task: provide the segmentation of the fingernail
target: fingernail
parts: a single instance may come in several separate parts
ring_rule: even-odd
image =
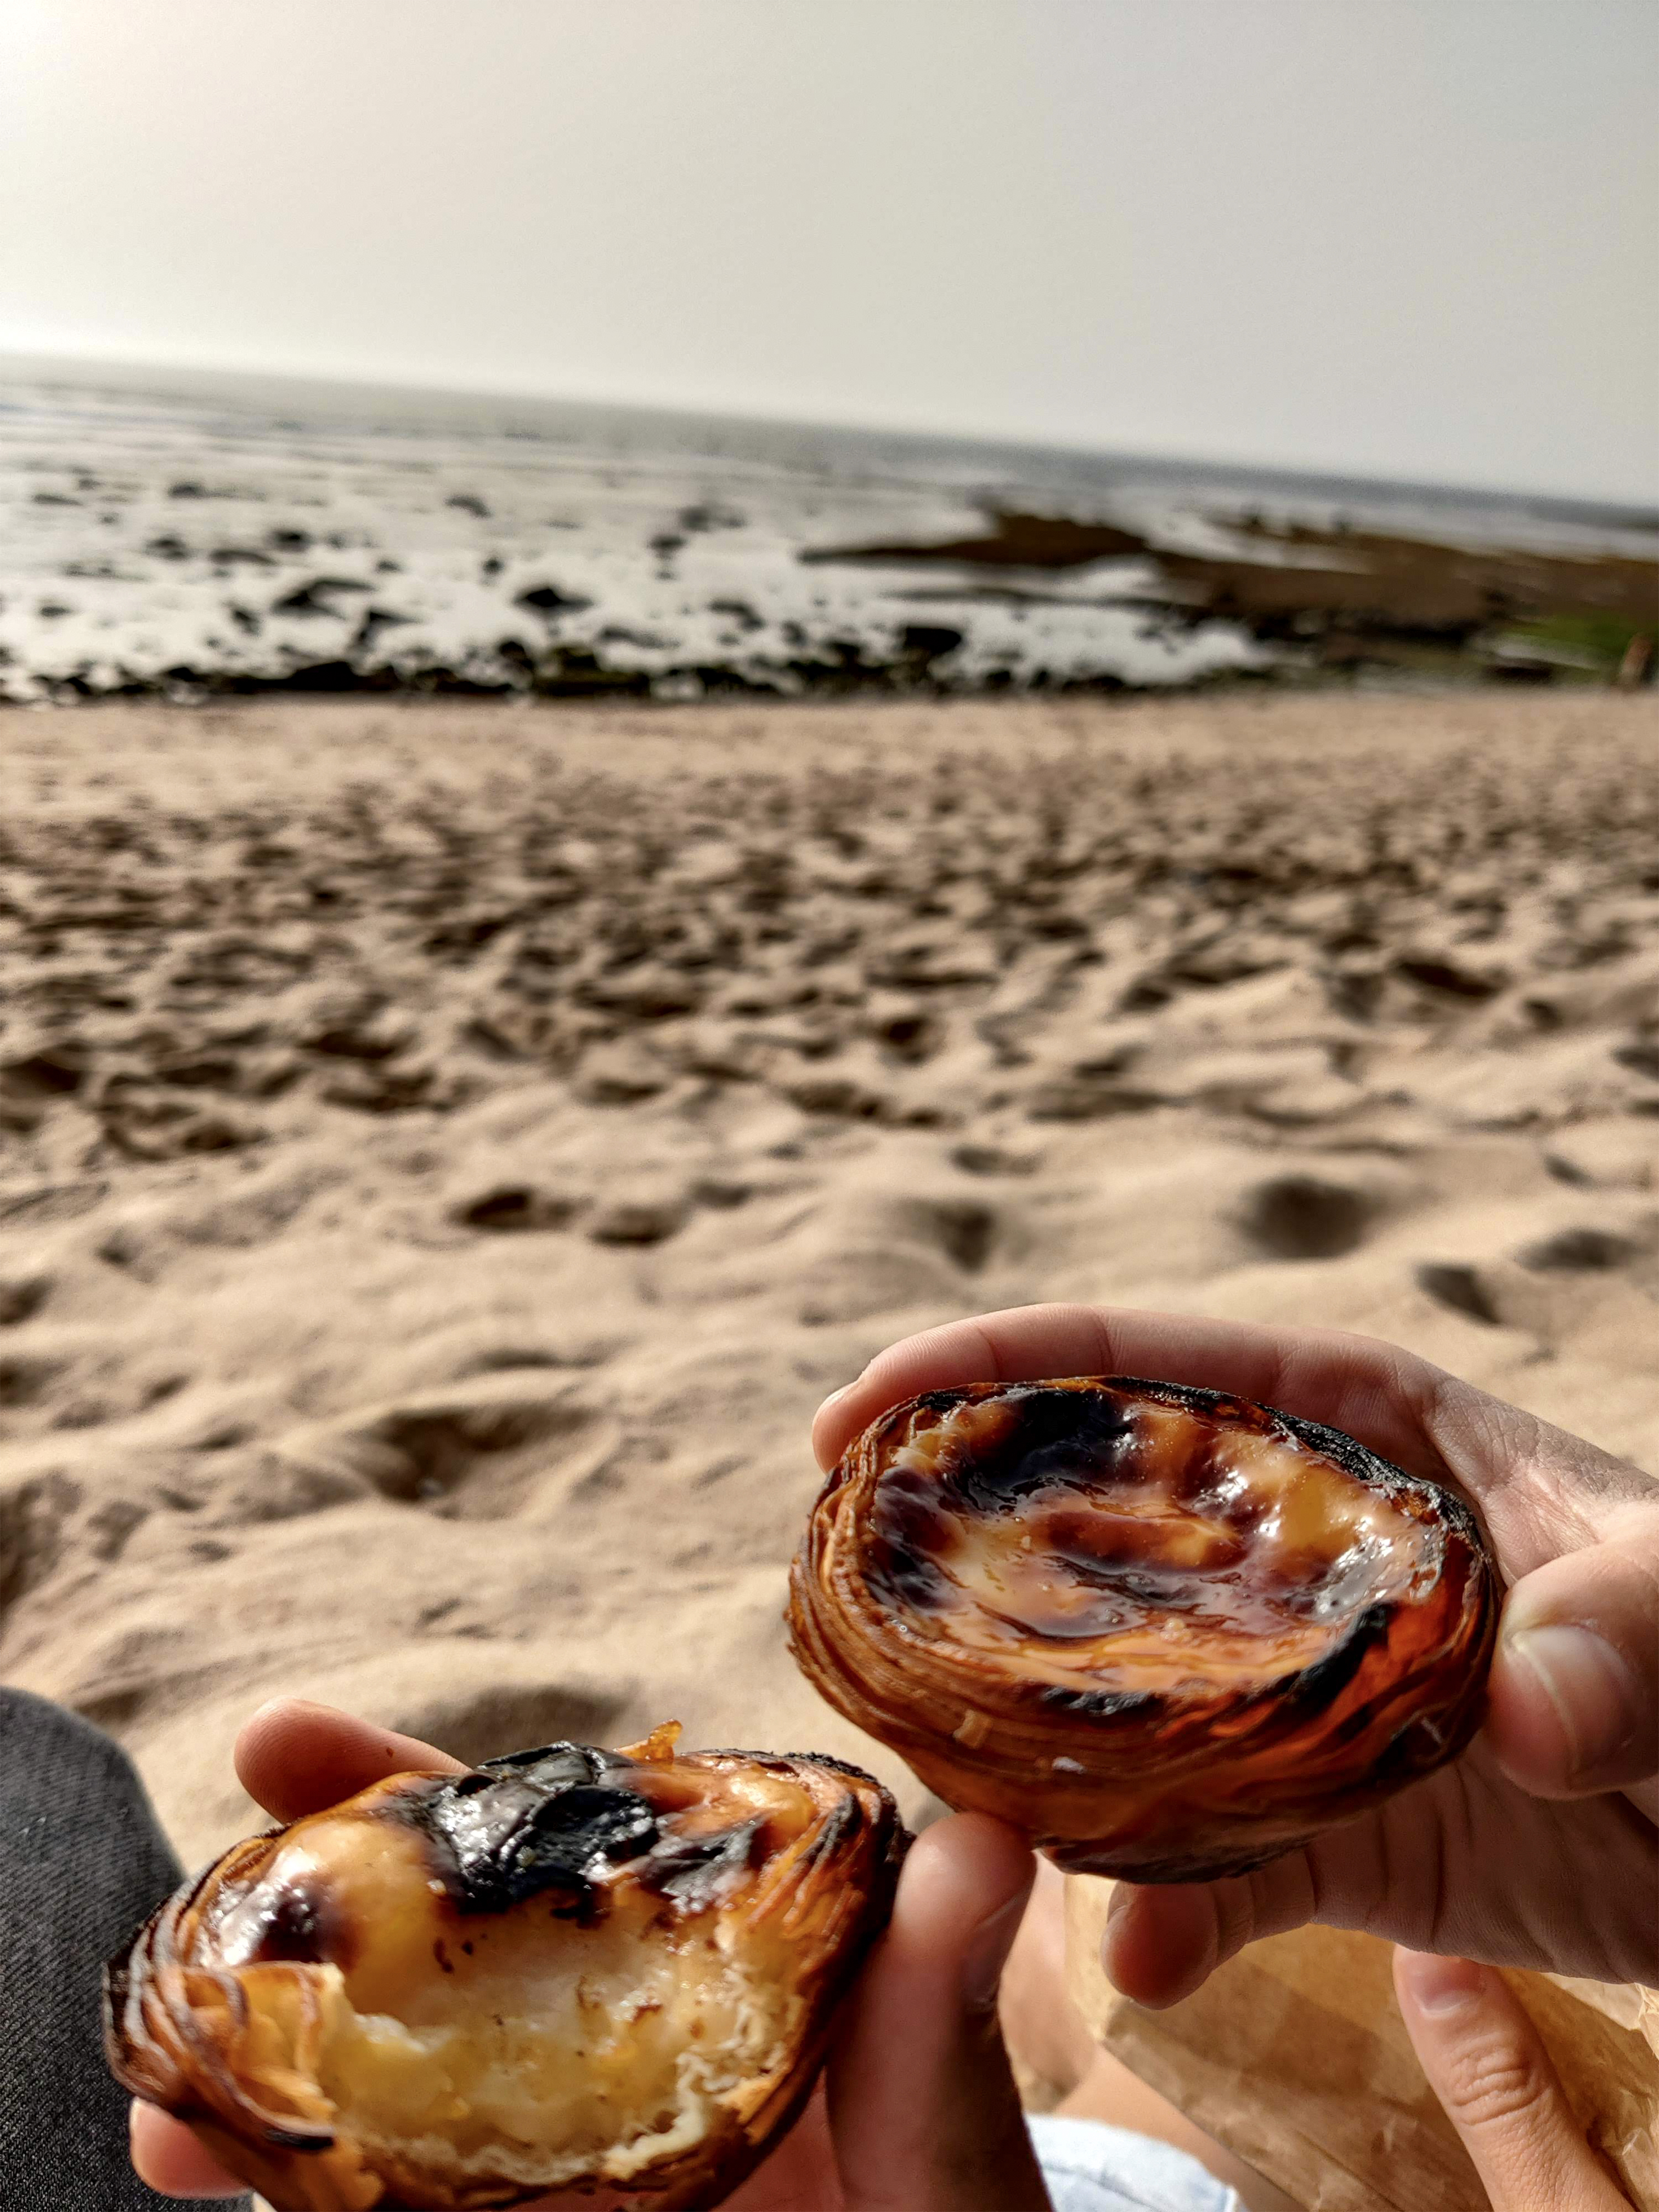
[[[1485,1989],[1485,1968],[1460,1958],[1401,1950],[1399,1954],[1402,1976],[1418,2008],[1427,2014],[1443,2014],[1456,2011],[1477,2001]]]
[[[971,2009],[989,2010],[996,2002],[1003,1969],[1026,1905],[1026,1897],[1023,1893],[982,1922],[963,1952],[961,1971],[963,1992]]]
[[[823,1399],[817,1410],[815,1419],[848,1395],[852,1386],[849,1384],[840,1388],[832,1392]]]
[[[1504,1640],[1507,1660],[1531,1669],[1556,1713],[1571,1750],[1575,1780],[1589,1778],[1627,1748],[1638,1726],[1642,1701],[1632,1671],[1622,1655],[1595,1631],[1573,1624],[1550,1624],[1518,1631]]]

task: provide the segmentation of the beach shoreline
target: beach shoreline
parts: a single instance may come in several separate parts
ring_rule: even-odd
[[[1181,461],[540,403],[131,371],[0,364],[0,702],[412,694],[684,701],[1101,694],[1252,682],[1640,684],[1652,675],[1659,592],[1659,519],[1644,508]]]

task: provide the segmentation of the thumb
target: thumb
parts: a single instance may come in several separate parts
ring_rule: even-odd
[[[1609,1528],[1601,1541],[1554,1559],[1516,1583],[1506,1601],[1488,1688],[1487,1735],[1500,1764],[1511,1779],[1534,1796],[1555,1798],[1586,1795],[1649,1781],[1659,1771],[1659,1515],[1650,1507],[1627,1508],[1627,1528]]]
[[[240,2198],[246,2206],[247,2185],[227,2172],[185,2124],[149,2104],[135,2101],[130,2108],[130,2137],[131,2159],[138,2177],[159,2194],[177,2198]]]
[[[969,1814],[940,1820],[917,1838],[902,1871],[891,1923],[858,1985],[830,2062],[829,2107],[847,2212],[1048,2212],[1048,2203],[1000,2033],[996,2006],[998,1984],[1030,1888],[1034,1865],[1029,1848],[1013,1831],[983,1814]]]
[[[1575,2120],[1553,2064],[1529,2016],[1496,1970],[1458,1960],[1398,1949],[1395,1953],[1395,1989],[1404,2024],[1431,2087],[1471,2156],[1494,2212],[1631,2212],[1630,2202],[1612,2182]]]

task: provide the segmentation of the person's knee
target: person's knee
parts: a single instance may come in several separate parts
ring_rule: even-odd
[[[50,1751],[130,1768],[131,1763],[119,1745],[83,1717],[46,1698],[19,1688],[0,1686],[0,1783],[4,1779],[3,1769],[21,1757],[40,1756]]]
[[[61,1820],[69,1807],[96,1801],[106,1817],[119,1818],[124,1806],[147,1821],[150,1819],[148,1800],[135,1767],[122,1747],[82,1716],[33,1692],[0,1686],[0,1826],[20,1848],[27,1848],[27,1826],[45,1820]]]

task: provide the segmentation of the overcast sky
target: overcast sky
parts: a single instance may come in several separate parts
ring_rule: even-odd
[[[1653,500],[1659,497],[1659,25],[1656,0],[0,0],[0,345],[17,351],[267,369],[745,411]]]

